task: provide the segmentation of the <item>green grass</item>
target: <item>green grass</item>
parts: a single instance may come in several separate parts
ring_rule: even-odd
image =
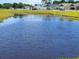
[[[14,14],[11,10],[1,9],[0,10],[0,19],[3,19],[14,15]]]
[[[0,19],[2,19],[12,16],[14,16],[14,14],[26,14],[24,15],[29,14],[38,14],[49,15],[53,15],[62,16],[70,17],[74,18],[72,17],[77,18],[78,21],[79,19],[79,11],[62,11],[50,10],[14,10],[4,9],[0,9]]]

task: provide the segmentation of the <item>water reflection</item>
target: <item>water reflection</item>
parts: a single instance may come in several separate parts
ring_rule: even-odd
[[[24,16],[23,14],[14,14],[14,16],[12,17],[17,18],[23,18]],[[26,16],[28,15],[25,15],[25,17]]]
[[[65,19],[69,21],[79,21],[79,18],[77,17],[62,17]]]
[[[0,20],[0,24],[1,23],[4,21]]]
[[[54,16],[50,16],[34,15],[29,15],[25,16],[21,17],[21,18],[17,16],[18,17],[11,17],[6,20],[3,21],[3,23],[0,23],[0,58],[3,59],[58,59],[58,57],[78,57],[79,55],[79,39],[78,41],[79,37],[79,22],[69,21],[62,19],[64,18]]]

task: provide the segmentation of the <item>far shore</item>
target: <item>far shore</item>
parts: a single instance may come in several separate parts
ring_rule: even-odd
[[[8,17],[13,16],[16,14],[25,14],[23,15],[32,14],[41,14],[45,15],[43,14],[48,15],[53,15],[60,16],[71,17],[78,18],[79,20],[79,11],[77,10],[62,10],[64,11],[56,10],[17,10],[5,9],[0,9],[0,19],[3,19]]]

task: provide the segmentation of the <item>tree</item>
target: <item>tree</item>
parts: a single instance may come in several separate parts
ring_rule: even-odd
[[[67,2],[71,3],[74,3],[74,0],[70,0]]]
[[[17,3],[13,3],[13,6],[11,6],[15,9],[18,8],[18,4]]]
[[[4,3],[2,7],[8,9],[13,6],[11,5],[13,4],[8,3]]]
[[[51,3],[49,1],[46,6],[49,7],[50,7]]]
[[[24,6],[24,4],[20,2],[18,5],[18,8],[23,8]]]
[[[35,4],[36,7],[38,4]]]
[[[0,4],[0,8],[8,9],[12,7],[15,9],[18,8],[24,8],[26,6],[33,7],[33,6],[29,4],[25,4],[20,2],[21,3],[12,3],[14,4],[8,3]]]
[[[0,8],[2,8],[2,4],[0,4]]]
[[[62,3],[66,2],[64,1],[66,0],[61,0]]]
[[[54,4],[58,4],[62,2],[60,1],[53,1]]]
[[[32,5],[28,4],[24,4],[24,6],[28,6],[33,7]],[[35,5],[37,5],[36,3]]]

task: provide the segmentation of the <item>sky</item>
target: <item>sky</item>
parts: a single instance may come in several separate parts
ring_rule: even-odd
[[[0,3],[9,3],[20,2],[28,3],[32,4],[41,3],[41,0],[0,0]]]
[[[32,4],[40,4],[41,2],[41,0],[1,0],[0,3],[11,3],[18,2],[22,2]],[[75,0],[77,1],[79,0]]]

